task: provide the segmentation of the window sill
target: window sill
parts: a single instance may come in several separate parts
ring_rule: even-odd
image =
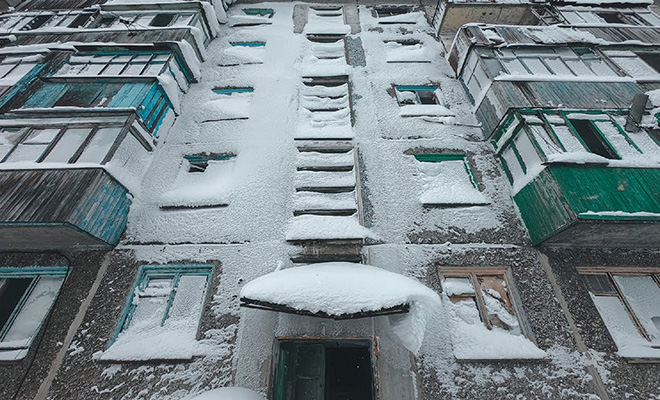
[[[4,350],[0,350],[0,362],[8,362],[19,361],[25,357],[28,352],[28,348],[24,349]]]

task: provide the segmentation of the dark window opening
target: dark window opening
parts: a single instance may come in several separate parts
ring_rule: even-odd
[[[625,24],[626,22],[621,18],[620,14],[616,13],[596,13],[598,16],[605,20],[605,22],[609,23],[618,24]]]
[[[84,27],[82,26],[86,25],[92,15],[92,14],[88,13],[84,13],[77,16],[68,26],[68,27],[73,28]]]
[[[281,342],[280,347],[280,355],[277,367],[277,373],[274,396],[274,400],[373,400],[373,374],[370,353],[370,348],[367,342],[332,341],[301,341],[299,342]]]
[[[31,20],[30,22],[23,26],[20,30],[23,31],[37,29],[42,26],[49,20],[52,18],[52,15],[40,15]]]
[[[68,88],[64,94],[55,102],[53,106],[58,107],[89,107],[95,105],[95,101],[99,95],[102,88],[100,85],[86,84],[80,84]]]
[[[435,93],[432,91],[419,91],[418,94],[420,101],[421,104],[430,104],[432,105],[437,104]]]
[[[589,291],[595,294],[616,294],[616,291],[610,280],[610,278],[606,275],[585,274],[583,277]]]
[[[660,73],[660,54],[646,53],[637,53],[640,58],[655,70]]]
[[[97,26],[97,28],[107,28],[111,26],[117,19],[117,17],[109,15],[106,15],[101,17]]]
[[[609,159],[618,159],[617,155],[611,147],[607,144],[602,136],[595,127],[589,120],[570,120],[577,134],[580,138],[588,151]]]
[[[175,16],[175,14],[167,13],[169,14],[159,14],[154,17],[150,24],[150,26],[157,27],[164,27],[169,26],[169,25],[173,20]]]
[[[2,331],[5,326],[9,321],[14,311],[18,306],[31,283],[33,279],[31,278],[17,278],[15,279],[0,279],[0,331]]]
[[[224,161],[229,160],[236,157],[236,155],[227,153],[225,154],[218,154],[213,153],[209,154],[187,155],[183,157],[189,162],[189,168],[188,172],[193,173],[199,173],[203,172],[207,169],[209,161]]]
[[[412,8],[407,6],[381,6],[376,8],[376,12],[378,17],[384,17],[395,16],[410,13],[412,10]]]

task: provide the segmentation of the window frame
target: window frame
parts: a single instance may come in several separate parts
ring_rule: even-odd
[[[395,96],[397,100],[399,107],[402,107],[412,105],[438,105],[445,106],[438,97],[435,92],[440,89],[440,85],[423,85],[419,86],[415,85],[410,86],[408,85],[395,85],[394,88],[395,92]],[[414,103],[410,104],[403,102],[399,94],[402,92],[411,92],[415,94],[416,99]],[[419,94],[420,92],[425,93],[429,92],[433,94],[434,104],[423,103],[421,99]]]
[[[177,293],[177,289],[179,281],[182,275],[189,275],[206,276],[206,284],[202,295],[203,300],[197,325],[195,334],[198,338],[201,321],[204,315],[204,310],[206,306],[210,289],[213,285],[213,279],[215,267],[213,264],[168,264],[164,265],[141,265],[131,286],[131,291],[128,296],[127,300],[114,331],[106,347],[106,350],[113,345],[121,333],[128,329],[136,307],[134,300],[137,295],[138,289],[145,288],[151,278],[173,277],[173,285],[169,294],[168,303],[161,322],[161,328],[167,319]]]
[[[54,306],[62,291],[62,288],[68,276],[69,271],[69,267],[51,267],[29,267],[25,268],[5,267],[0,268],[0,280],[7,279],[22,279],[29,278],[33,279],[23,293],[19,301],[10,314],[7,321],[4,326],[0,326],[0,344],[1,344],[22,310],[40,279],[44,277],[49,278],[60,278],[61,282],[58,291],[46,310],[43,318],[39,323],[26,345],[14,348],[0,348],[0,360],[5,361],[17,361],[25,357],[29,351],[33,341],[41,332],[44,325],[48,320]],[[16,353],[13,358],[4,358],[8,355],[11,355],[12,352]]]
[[[469,278],[475,292],[474,296],[482,323],[490,331],[492,327],[488,318],[487,310],[482,294],[479,293],[479,286],[478,278],[485,276],[502,276],[506,287],[513,311],[520,327],[521,335],[528,339],[535,345],[537,345],[535,337],[526,319],[518,293],[515,286],[511,268],[507,267],[481,267],[475,266],[469,267],[448,267],[438,266],[437,271],[440,282],[445,278]],[[442,292],[444,294],[444,287]]]
[[[624,294],[619,284],[614,278],[614,276],[650,276],[657,285],[660,291],[660,268],[636,268],[632,269],[628,268],[596,267],[578,267],[577,270],[581,277],[585,288],[591,296],[613,297],[617,297],[623,304],[633,324],[642,338],[648,342],[652,343],[650,335],[647,333],[627,298]],[[602,294],[594,293],[589,286],[584,276],[595,275],[607,276],[610,284],[614,289],[614,293]],[[607,324],[602,320],[608,330]]]

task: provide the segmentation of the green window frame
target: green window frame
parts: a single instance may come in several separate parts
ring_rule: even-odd
[[[435,92],[440,89],[439,86],[395,86],[395,93],[399,106],[412,105],[419,105],[424,104],[428,105],[441,104],[441,100],[437,96]],[[403,93],[412,93],[412,97],[403,95]]]
[[[48,318],[50,311],[58,296],[68,271],[68,267],[31,267],[27,268],[0,268],[0,360],[5,361],[19,360],[25,357],[33,340],[39,333],[43,324]]]
[[[172,307],[177,296],[186,296],[179,286],[183,279],[193,277],[205,277],[204,287],[201,292],[202,303],[195,328],[195,333],[197,333],[209,287],[210,287],[214,266],[209,264],[177,264],[173,265],[140,265],[137,276],[121,317],[107,348],[113,345],[121,334],[132,334],[129,330],[132,322],[134,322],[142,299],[148,299],[153,302],[160,302],[164,304],[164,308],[156,310],[153,315],[158,317],[162,311],[162,315],[158,327],[163,328],[171,315]],[[167,288],[162,285],[168,281],[172,284]]]
[[[274,15],[274,10],[271,8],[243,8],[242,11],[247,15],[254,16],[258,16],[270,18]]]
[[[254,88],[250,87],[218,87],[211,90],[216,94],[231,95],[235,93],[250,93],[254,92]]]

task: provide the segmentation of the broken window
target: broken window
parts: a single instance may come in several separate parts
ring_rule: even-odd
[[[420,104],[433,105],[440,104],[438,97],[439,87],[435,86],[396,86],[395,90],[397,101],[400,106],[409,105],[422,105]]]
[[[452,334],[454,355],[459,359],[469,360],[490,359],[535,359],[545,357],[545,353],[530,340],[531,334],[524,326],[520,311],[512,292],[511,279],[506,268],[479,267],[471,268],[451,268],[439,267],[438,272],[443,290],[443,301],[446,305],[453,328]]]
[[[301,400],[352,399],[369,400],[373,399],[373,374],[370,345],[368,341],[349,340],[341,341],[327,341],[305,340],[296,341],[282,340],[279,344],[279,355],[276,366],[276,375],[273,396],[274,400]]]
[[[0,360],[18,360],[25,356],[32,341],[51,308],[58,294],[65,277],[67,269],[63,267],[53,267],[51,268],[32,268],[20,269],[0,268]]]
[[[135,286],[131,293],[115,334],[108,349],[101,359],[188,359],[193,357],[198,328],[213,269],[213,265],[146,265],[140,267]],[[168,347],[166,353],[159,350],[164,344]]]
[[[653,358],[660,357],[660,271],[649,271],[645,273],[637,273],[627,270],[618,270],[599,268],[581,268],[580,272],[595,304],[619,351],[620,356],[635,358]]]
[[[616,152],[592,121],[584,119],[571,119],[569,121],[573,127],[574,131],[577,135],[586,149],[592,153],[596,154],[609,159],[621,159]]]

